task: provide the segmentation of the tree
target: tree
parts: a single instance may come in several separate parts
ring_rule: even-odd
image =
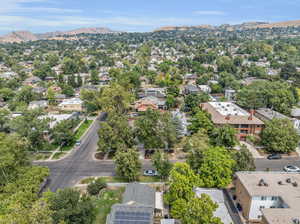
[[[203,158],[200,164],[199,168],[196,172],[198,173],[204,184],[204,186],[209,188],[216,187],[221,188],[226,187],[230,182],[231,184],[232,178],[233,170],[235,166],[235,162],[230,154],[225,148],[221,147],[211,147],[203,151]]]
[[[118,150],[114,158],[116,166],[116,171],[117,175],[129,181],[133,181],[138,180],[140,173],[141,164],[139,160],[139,153],[134,149],[129,149],[125,150]]]
[[[274,110],[284,114],[289,114],[291,109],[296,103],[297,101],[293,92],[293,88],[288,84],[283,82],[275,81],[277,82],[261,81],[256,81],[249,85],[244,87],[238,92],[237,97],[237,103],[241,106],[245,108],[252,109],[256,109],[264,107],[271,108]]]
[[[165,153],[158,151],[156,151],[152,157],[152,163],[153,165],[156,169],[160,178],[163,180],[165,180],[168,178],[170,170],[171,170],[172,166],[171,162],[169,161],[167,156]]]
[[[199,177],[195,173],[187,163],[175,163],[172,169],[171,169],[168,181],[169,190],[166,195],[165,198],[168,203],[172,205],[176,201],[180,199],[183,199],[187,201],[192,198],[194,197],[193,187],[201,186],[204,184],[203,183]]]
[[[236,161],[235,172],[240,171],[255,171],[256,167],[255,166],[254,159],[252,155],[245,145],[242,145],[240,149],[241,150],[236,151],[233,155],[233,157],[235,160]]]
[[[103,111],[109,112],[113,111],[119,113],[117,114],[122,114],[126,112],[130,107],[131,102],[133,101],[134,97],[132,93],[127,91],[124,87],[116,83],[112,83],[111,85],[102,89],[101,96],[98,100],[99,103]]]
[[[117,114],[116,113],[113,113],[109,114],[106,122],[102,124],[100,129],[99,130],[98,134],[99,138],[98,143],[98,151],[105,152],[103,153],[111,152],[115,152],[119,149],[127,148],[131,148],[134,144],[134,134],[132,129],[129,125],[128,123],[128,119],[126,116]]]
[[[92,70],[91,72],[90,79],[92,84],[98,84],[99,82],[99,72],[98,74],[97,70]]]
[[[64,189],[59,191],[56,193],[52,193],[49,197],[50,208],[53,212],[52,219],[53,219],[53,223],[58,224],[62,223],[71,224],[75,223],[82,224],[91,224],[95,221],[96,213],[95,208],[91,199],[91,198],[86,195],[81,196],[79,192],[73,189]]]
[[[236,130],[232,127],[228,125],[225,125],[214,129],[213,133],[212,134],[212,142],[217,146],[224,146],[228,148],[232,148],[236,145],[237,141],[236,136]]]
[[[0,132],[8,132],[9,130],[9,117],[10,113],[7,109],[1,108],[0,111]]]
[[[184,109],[187,113],[188,112],[194,111],[198,109],[201,103],[209,101],[209,97],[208,94],[203,93],[201,94],[190,94],[185,97],[184,102]]]
[[[50,105],[54,105],[55,103],[55,93],[51,87],[49,89],[48,87],[47,94],[47,98]]]
[[[200,110],[197,111],[195,115],[193,115],[191,119],[190,124],[188,127],[189,131],[190,131],[193,133],[197,133],[200,129],[204,129],[207,133],[211,133],[213,131],[214,127],[214,126],[211,120],[210,121],[210,116],[207,112]]]
[[[266,126],[261,135],[261,142],[266,148],[267,152],[288,153],[294,151],[298,144],[299,140],[299,136],[293,126],[293,125],[290,120],[286,119],[273,119],[270,121],[266,122]]]
[[[171,209],[171,213],[172,217],[173,217],[180,220],[182,224],[223,224],[220,218],[218,217],[214,217],[214,213],[218,207],[218,204],[212,201],[210,197],[206,194],[203,194],[199,197],[193,197],[191,198],[187,201],[183,199],[180,199],[176,201],[173,205]]]
[[[73,87],[67,84],[64,84],[62,87],[62,93],[66,95],[67,96],[71,97],[75,95],[75,92]]]
[[[22,116],[19,116],[13,119],[10,123],[10,125],[11,129],[16,131],[21,137],[25,137],[28,140],[29,144],[29,149],[33,151],[42,150],[46,144],[46,140],[44,138],[44,131],[48,130],[49,129],[48,125],[48,121],[44,119],[40,119],[37,117],[41,115],[39,111],[25,111]]]
[[[105,188],[106,188],[107,185],[106,184],[105,180],[101,178],[97,178],[96,180],[91,183],[87,186],[87,192],[91,195],[98,195],[101,190]]]
[[[145,148],[148,149],[167,148],[171,147],[176,141],[177,135],[176,126],[174,121],[169,113],[161,113],[158,111],[148,109],[143,116],[140,116],[135,122],[135,132],[138,139],[141,143],[143,143]]]
[[[298,78],[299,74],[298,73],[295,65],[291,63],[286,63],[282,68],[280,74],[281,78],[285,79],[286,80],[290,78]]]
[[[8,135],[0,132],[0,186],[4,185],[6,183],[13,182],[17,176],[19,170],[23,168],[25,166],[29,164],[28,154],[27,153],[28,146],[27,142],[23,139],[16,135]]]
[[[72,130],[73,130],[73,125],[74,121],[72,120],[64,120],[55,125],[55,126],[52,131],[52,137],[54,141],[55,144],[59,145],[64,144],[65,146],[67,145],[71,145],[75,140],[74,134]]]
[[[67,57],[63,59],[62,69],[64,74],[74,74],[79,72],[79,67],[77,63],[72,59]]]

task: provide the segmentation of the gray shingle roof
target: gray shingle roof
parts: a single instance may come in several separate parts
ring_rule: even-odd
[[[123,203],[125,204],[133,201],[137,203],[155,208],[155,190],[152,188],[146,185],[137,183],[131,183],[127,185],[123,198]]]

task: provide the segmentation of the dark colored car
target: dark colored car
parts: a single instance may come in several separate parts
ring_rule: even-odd
[[[268,156],[267,159],[271,160],[275,160],[282,159],[282,156],[279,154],[272,154]]]

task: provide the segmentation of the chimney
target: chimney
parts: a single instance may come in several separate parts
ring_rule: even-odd
[[[248,116],[248,120],[253,120],[254,112],[254,110],[252,108],[249,113],[250,113],[249,118]]]

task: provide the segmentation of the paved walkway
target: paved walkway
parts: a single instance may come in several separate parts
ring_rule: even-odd
[[[300,147],[297,147],[296,149],[296,153],[297,151],[299,158],[300,156]]]
[[[246,146],[254,158],[255,159],[260,159],[264,158],[263,156],[259,154],[259,153],[256,149],[255,147],[248,143],[244,141],[240,141],[241,144]]]

